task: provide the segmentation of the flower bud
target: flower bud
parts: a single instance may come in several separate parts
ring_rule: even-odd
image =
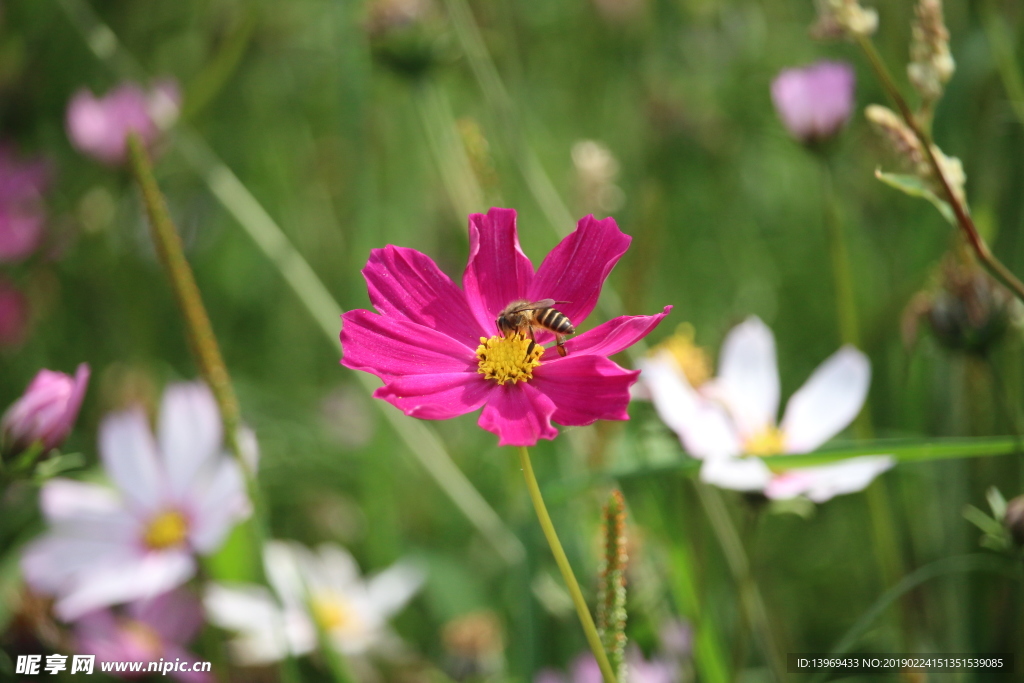
[[[431,0],[373,0],[369,3],[364,26],[373,56],[377,61],[404,76],[415,78],[427,72],[441,57],[445,34],[442,22]]]
[[[912,28],[911,61],[907,68],[909,80],[927,104],[934,103],[941,95],[945,85],[951,78],[955,69],[955,63],[949,50],[949,32],[945,25],[941,0],[920,0],[915,9],[916,16]]]
[[[804,68],[783,70],[772,82],[771,95],[777,113],[790,134],[800,142],[810,145],[823,142],[836,135],[849,119],[853,109],[855,77],[853,70],[847,63],[823,61]]]
[[[80,364],[74,377],[65,374],[44,369],[39,372],[26,390],[23,396],[8,409],[0,422],[4,455],[14,455],[39,442],[45,452],[58,446],[68,435],[77,417],[86,389],[90,372],[87,364]]]
[[[815,0],[818,12],[818,21],[812,28],[812,33],[816,38],[825,39],[845,38],[850,39],[860,36],[870,36],[877,30],[878,22],[878,16],[876,10],[863,8],[857,0]]]
[[[80,151],[108,165],[118,165],[127,161],[127,137],[134,132],[151,152],[164,131],[177,120],[182,97],[175,81],[163,81],[147,92],[135,83],[124,83],[99,99],[86,89],[78,90],[69,104],[66,116],[67,131],[72,144]]]
[[[1014,542],[1019,547],[1024,547],[1024,495],[1013,498],[1007,505],[1004,517],[1002,521]]]

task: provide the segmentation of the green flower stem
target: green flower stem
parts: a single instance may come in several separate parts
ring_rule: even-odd
[[[989,247],[978,231],[965,204],[956,195],[934,153],[931,137],[918,120],[900,91],[870,37],[858,35],[857,42],[865,53],[882,86],[894,103],[907,124],[921,142],[923,150],[936,177],[941,183],[946,200],[952,209],[961,230],[979,259],[993,277],[1013,292],[1016,297],[1024,303],[1024,285],[991,251]]]
[[[519,457],[529,493],[540,524],[574,603],[588,642],[602,673],[605,683],[618,683],[603,646],[593,618],[583,596],[545,505],[530,459],[529,450],[525,447],[518,447]]]
[[[843,343],[860,347],[860,331],[853,282],[853,278],[846,238],[840,211],[838,195],[836,191],[834,175],[829,157],[821,156],[823,196],[828,243],[833,273],[840,332],[840,336]]]
[[[243,456],[237,437],[240,419],[238,402],[195,279],[184,253],[180,237],[171,219],[163,196],[155,180],[147,151],[137,135],[133,133],[128,138],[131,168],[140,189],[151,229],[152,238],[158,257],[169,278],[176,301],[184,319],[186,332],[193,355],[201,373],[211,388],[221,414],[226,439],[247,477],[251,479],[253,475],[250,465]]]

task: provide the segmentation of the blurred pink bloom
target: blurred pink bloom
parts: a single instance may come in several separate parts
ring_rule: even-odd
[[[892,456],[864,456],[828,465],[774,472],[757,456],[812,452],[845,428],[857,417],[867,396],[871,370],[867,356],[851,346],[844,346],[818,367],[805,384],[789,400],[780,426],[776,424],[780,395],[774,336],[761,320],[752,316],[729,333],[723,345],[718,377],[701,386],[699,391],[693,388],[670,355],[663,352],[642,363],[643,378],[662,421],[677,433],[689,454],[704,460],[700,477],[705,481],[727,489],[762,492],[770,498],[783,499],[804,495],[814,502],[823,502],[837,495],[862,490],[878,475],[894,465]]]
[[[27,338],[30,314],[28,301],[24,294],[5,279],[0,276],[0,349],[13,348],[20,346]]]
[[[189,591],[178,589],[147,600],[136,601],[128,605],[119,613],[106,609],[91,612],[80,617],[74,624],[74,640],[76,652],[95,655],[98,662],[133,661],[155,662],[159,660],[195,662],[197,658],[185,649],[185,645],[199,632],[203,617],[200,600]],[[172,672],[171,676],[184,683],[208,683],[214,680],[212,673],[189,672]],[[139,678],[146,674],[120,674],[125,678]]]
[[[66,120],[67,131],[72,144],[82,152],[108,165],[125,163],[127,156],[127,136],[131,132],[138,134],[145,145],[152,149],[163,131],[176,120],[181,104],[180,91],[176,82],[168,80],[159,83],[148,92],[135,83],[124,83],[99,99],[86,89],[77,91],[68,105]]]
[[[364,271],[371,302],[380,315],[360,309],[344,313],[341,337],[344,366],[376,374],[385,383],[374,395],[395,405],[408,415],[425,419],[447,419],[483,408],[478,426],[499,435],[499,445],[531,445],[558,435],[551,421],[564,425],[589,425],[599,419],[626,420],[630,388],[639,373],[626,370],[608,359],[650,333],[671,308],[655,316],[622,316],[568,340],[566,358],[540,346],[528,353],[528,341],[501,337],[495,322],[500,312],[514,301],[552,299],[577,328],[595,307],[603,282],[632,240],[620,231],[613,219],[582,218],[576,230],[554,248],[536,271],[519,246],[514,210],[493,208],[486,214],[470,215],[470,254],[461,289],[427,256],[415,250],[392,246],[373,250]],[[553,341],[551,332],[537,331],[537,345]],[[488,379],[484,372],[497,373],[501,378]]]
[[[771,94],[776,110],[791,135],[803,143],[815,143],[824,141],[838,133],[850,117],[853,110],[855,78],[853,69],[847,64],[839,62],[822,61],[807,67],[783,70],[772,83]]]
[[[49,532],[28,546],[22,558],[23,575],[34,590],[56,596],[55,613],[68,621],[100,607],[154,597],[183,583],[195,573],[195,554],[209,555],[218,549],[233,526],[248,516],[250,509],[242,474],[236,462],[221,451],[222,426],[214,399],[205,384],[176,384],[165,391],[155,440],[141,408],[109,415],[100,426],[99,446],[102,464],[117,489],[64,479],[53,479],[42,488],[41,507],[51,526]]]
[[[38,441],[45,452],[59,446],[70,432],[78,415],[86,390],[90,373],[89,366],[83,363],[78,366],[74,377],[45,369],[39,371],[21,398],[6,411],[0,423],[4,453],[19,453]]]
[[[15,262],[23,260],[36,250],[41,240],[46,216],[41,197],[49,185],[50,167],[42,158],[22,160],[10,144],[0,144],[0,262]]]
[[[634,646],[629,648],[626,654],[626,662],[627,678],[630,683],[676,683],[683,680],[679,667],[673,663],[656,659],[646,660],[639,648]],[[553,669],[544,669],[534,677],[534,683],[602,683],[604,679],[596,660],[592,654],[588,653],[579,656],[573,663],[568,677]]]

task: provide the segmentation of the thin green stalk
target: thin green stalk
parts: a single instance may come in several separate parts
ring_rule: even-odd
[[[1015,48],[1006,19],[1000,15],[993,0],[986,0],[982,5],[982,18],[986,37],[990,45],[996,65],[1014,113],[1020,125],[1024,126],[1024,76],[1015,54]]]
[[[906,100],[901,93],[870,37],[858,34],[857,41],[863,50],[882,85],[909,127],[918,138],[934,174],[942,186],[946,201],[953,211],[959,226],[978,258],[992,276],[1014,293],[1017,298],[1024,302],[1024,285],[991,251],[989,247],[978,231],[965,205],[956,194],[937,159],[930,136],[917,119]]]
[[[615,675],[603,646],[596,626],[559,539],[544,502],[530,459],[529,450],[525,447],[519,447],[518,452],[527,487],[540,524],[571,596],[587,640],[601,670],[605,683],[617,683]]]
[[[133,133],[127,137],[131,170],[139,187],[148,218],[155,249],[168,277],[185,324],[186,335],[197,365],[213,394],[222,418],[226,440],[242,472],[253,509],[253,519],[249,525],[257,552],[262,552],[266,538],[265,507],[252,464],[243,452],[238,436],[240,424],[240,411],[231,381],[191,268],[185,256],[181,240],[171,218],[164,198],[155,180],[148,153],[137,135]],[[294,671],[289,660],[282,669],[285,680],[293,680]],[[266,573],[261,557],[257,565],[260,569],[261,580],[266,581]]]
[[[777,683],[786,680],[786,667],[774,638],[770,620],[762,596],[751,571],[749,560],[735,525],[718,490],[699,481],[695,481],[694,485],[710,522],[714,533],[722,549],[731,573],[740,593],[740,598],[755,640]]]
[[[827,157],[821,157],[823,203],[828,241],[836,298],[836,306],[839,318],[840,337],[843,343],[860,347],[860,333],[852,271],[846,238],[839,207],[839,198],[835,188],[834,175],[830,161]]]

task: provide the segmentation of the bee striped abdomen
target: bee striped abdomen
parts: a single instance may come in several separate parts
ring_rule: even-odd
[[[538,325],[548,330],[557,334],[574,334],[575,330],[573,325],[568,317],[559,311],[553,308],[547,308],[536,312],[535,320]]]

